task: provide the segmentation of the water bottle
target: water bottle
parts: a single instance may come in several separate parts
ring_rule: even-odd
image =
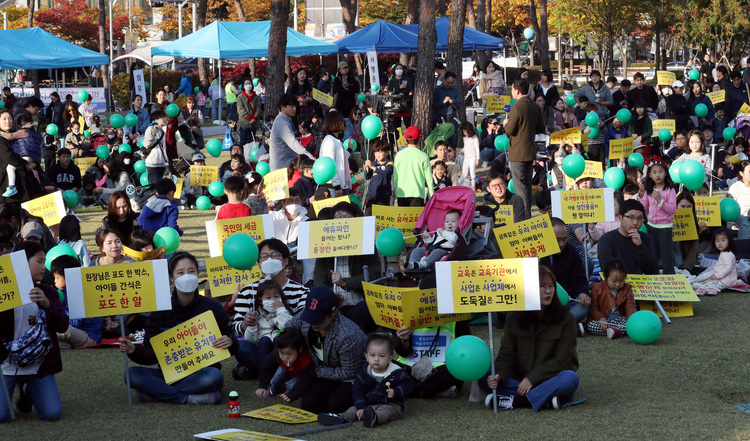
[[[232,419],[236,419],[240,418],[240,404],[238,400],[238,393],[235,391],[231,391],[229,394],[230,400],[228,404],[228,417]]]

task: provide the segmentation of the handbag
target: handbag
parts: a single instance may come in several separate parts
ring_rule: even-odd
[[[32,327],[17,338],[6,345],[6,349],[10,352],[11,359],[20,367],[25,367],[48,354],[51,350],[52,344],[47,328],[46,319],[46,313],[39,309],[36,322]]]

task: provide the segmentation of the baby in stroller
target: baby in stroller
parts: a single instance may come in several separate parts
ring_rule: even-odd
[[[424,269],[432,267],[436,262],[448,255],[458,242],[459,236],[456,232],[462,212],[456,209],[452,209],[446,213],[444,220],[443,228],[439,228],[431,235],[427,228],[422,234],[422,238],[427,247],[417,247],[410,253],[409,264],[409,269]]]

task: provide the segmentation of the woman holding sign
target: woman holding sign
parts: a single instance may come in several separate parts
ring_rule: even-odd
[[[33,406],[41,420],[55,421],[61,417],[61,404],[54,375],[62,371],[62,363],[57,335],[67,330],[69,321],[61,305],[57,291],[52,287],[40,283],[45,273],[45,251],[39,243],[26,241],[17,246],[15,250],[25,252],[34,286],[29,293],[29,297],[32,302],[0,313],[0,338],[3,343],[0,347],[0,361],[5,381],[12,401],[14,390],[18,384],[20,396],[16,407],[23,413],[31,412]],[[33,356],[27,351],[8,352],[6,344],[19,344],[21,340],[37,342],[40,350]],[[0,422],[5,422],[11,414],[5,399],[0,399]],[[30,338],[35,334],[38,338]]]
[[[487,383],[490,389],[499,389],[497,393],[498,408],[509,409],[529,404],[536,412],[547,406],[559,410],[572,399],[579,383],[576,347],[576,321],[572,314],[568,312],[558,297],[555,277],[551,270],[544,266],[539,266],[539,276],[541,309],[537,311],[526,311],[510,313],[507,318],[499,352],[496,361],[496,376],[487,378]],[[489,394],[485,402],[488,407],[492,407],[493,394]]]
[[[212,312],[221,333],[210,345],[217,349],[228,349],[232,355],[237,351],[239,344],[231,329],[229,318],[221,305],[214,300],[198,294],[198,262],[192,254],[179,252],[173,256],[168,265],[170,281],[174,283],[174,289],[171,300],[172,310],[151,312],[146,325],[143,345],[136,346],[129,339],[120,338],[120,351],[126,353],[131,360],[137,363],[147,365],[157,364],[157,356],[149,340],[155,336],[208,311]],[[221,400],[221,392],[224,382],[220,364],[216,363],[192,373],[187,377],[171,384],[167,384],[161,369],[142,366],[129,367],[131,386],[135,391],[140,402],[162,401],[174,404],[219,404]]]

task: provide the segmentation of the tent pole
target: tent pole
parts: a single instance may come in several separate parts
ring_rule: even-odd
[[[220,90],[218,103],[219,107],[219,121],[223,121],[223,108],[221,94],[221,89],[223,89],[222,84],[222,78],[221,71],[222,65],[222,61],[221,57],[218,61],[219,80],[219,84]]]
[[[59,90],[58,73],[58,69],[55,69],[55,89],[58,94],[59,94]]]
[[[154,70],[153,61],[153,55],[150,55],[150,72],[149,93],[149,101],[150,103],[153,99],[152,95],[153,79],[153,68]]]

